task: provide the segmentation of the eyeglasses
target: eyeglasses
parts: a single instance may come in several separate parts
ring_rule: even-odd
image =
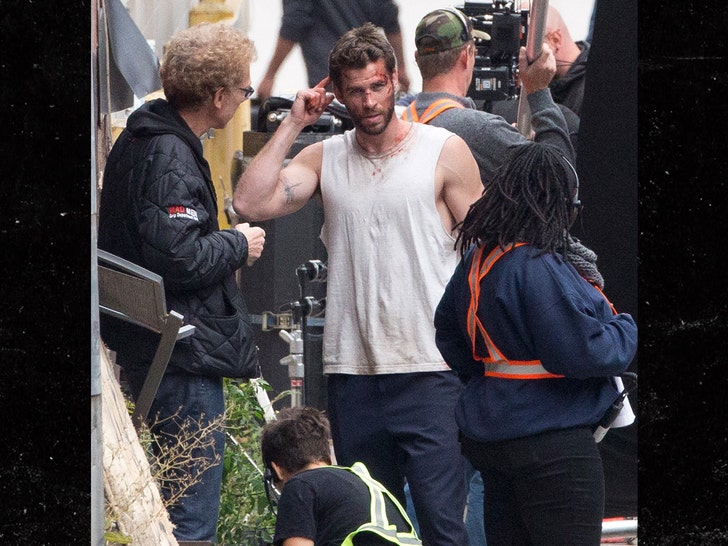
[[[240,87],[239,89],[243,92],[244,99],[246,99],[250,98],[253,94],[255,90],[252,86],[248,86],[244,88]]]
[[[277,515],[277,508],[281,493],[275,485],[274,482],[274,475],[270,468],[266,468],[263,478],[266,494],[271,508],[274,514]]]

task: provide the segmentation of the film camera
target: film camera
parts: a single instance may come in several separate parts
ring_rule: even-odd
[[[495,101],[514,99],[518,97],[517,77],[519,49],[526,44],[528,25],[528,11],[519,9],[514,1],[467,1],[461,6],[456,6],[473,24],[476,51],[475,65],[472,79],[467,95],[479,104]]]

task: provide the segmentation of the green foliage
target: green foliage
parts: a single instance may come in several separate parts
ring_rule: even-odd
[[[118,532],[108,531],[104,533],[104,538],[108,546],[124,545],[128,544],[132,544],[132,538],[128,537],[122,533]]]
[[[106,546],[119,546],[128,544],[132,544],[132,538],[119,531],[115,516],[112,512],[111,508],[107,503],[105,507],[105,526],[104,537]]]
[[[263,546],[271,543],[275,526],[275,516],[269,506],[262,479],[263,466],[260,451],[260,439],[263,426],[265,422],[264,413],[257,399],[254,384],[225,379],[227,441],[225,451],[220,513],[217,536],[218,542],[222,545],[233,546]],[[271,386],[261,379],[257,384],[266,391],[271,391]],[[288,394],[283,392],[274,402]]]
[[[224,388],[226,403],[225,423],[226,431],[226,443],[223,461],[223,478],[221,490],[221,502],[217,533],[217,539],[220,546],[269,546],[272,542],[275,526],[275,516],[269,505],[262,479],[263,466],[260,451],[260,440],[265,419],[264,412],[258,401],[254,384],[230,379],[224,379]],[[146,425],[138,431],[140,443],[148,458],[153,479],[160,481],[162,474],[183,465],[190,460],[192,448],[211,440],[210,430],[223,425],[222,419],[218,419],[192,433],[193,427],[181,426],[179,441],[166,451],[162,460],[154,454],[153,446],[156,441]],[[110,546],[130,543],[131,539],[118,530],[112,508],[107,506],[108,515],[105,530],[106,543]],[[164,502],[166,506],[183,495],[186,488],[198,478],[193,476],[178,485],[173,500]],[[273,388],[261,378],[256,384],[268,393]],[[291,394],[289,390],[278,395],[272,402],[276,403]],[[127,394],[126,402],[129,413],[133,413],[134,405]],[[201,471],[214,462],[201,463]]]

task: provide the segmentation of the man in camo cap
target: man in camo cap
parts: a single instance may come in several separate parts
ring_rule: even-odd
[[[403,119],[424,122],[447,129],[463,138],[468,144],[478,164],[482,180],[491,180],[497,168],[517,146],[527,145],[530,141],[502,117],[479,109],[474,101],[466,96],[472,79],[476,52],[474,38],[490,40],[487,33],[475,29],[467,16],[455,8],[436,9],[424,16],[416,27],[415,40],[416,47],[415,58],[423,80],[422,91],[403,113]],[[554,102],[548,87],[556,71],[555,59],[550,47],[544,43],[541,55],[530,64],[526,60],[525,47],[521,48],[519,62],[519,77],[530,108],[534,140],[557,146],[573,164],[575,157],[567,123],[561,110]],[[429,120],[424,116],[425,111],[434,103],[443,99],[451,106]]]
[[[415,42],[419,55],[426,55],[461,47],[476,38],[490,40],[489,35],[482,31],[474,30],[471,21],[459,10],[452,8],[445,8],[433,11],[423,17],[416,29]]]

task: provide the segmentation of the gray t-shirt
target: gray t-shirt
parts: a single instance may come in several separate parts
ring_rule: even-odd
[[[479,165],[481,178],[484,183],[492,179],[497,168],[506,161],[515,148],[530,143],[527,139],[501,116],[477,109],[473,99],[439,92],[433,93],[420,92],[415,98],[418,115],[422,115],[426,108],[438,99],[447,98],[457,101],[465,107],[461,109],[453,108],[446,110],[428,123],[433,126],[442,127],[456,134],[465,140]],[[562,111],[554,102],[548,89],[544,89],[528,94],[528,102],[531,113],[531,123],[535,133],[534,141],[553,145],[559,148],[573,164],[575,155],[566,122]]]
[[[308,83],[311,88],[328,75],[328,60],[329,54],[338,38],[350,29],[360,26],[367,21],[380,27],[387,33],[400,32],[398,17],[398,6],[391,0],[283,0],[283,16],[279,33],[281,37],[299,43],[307,67]]]

